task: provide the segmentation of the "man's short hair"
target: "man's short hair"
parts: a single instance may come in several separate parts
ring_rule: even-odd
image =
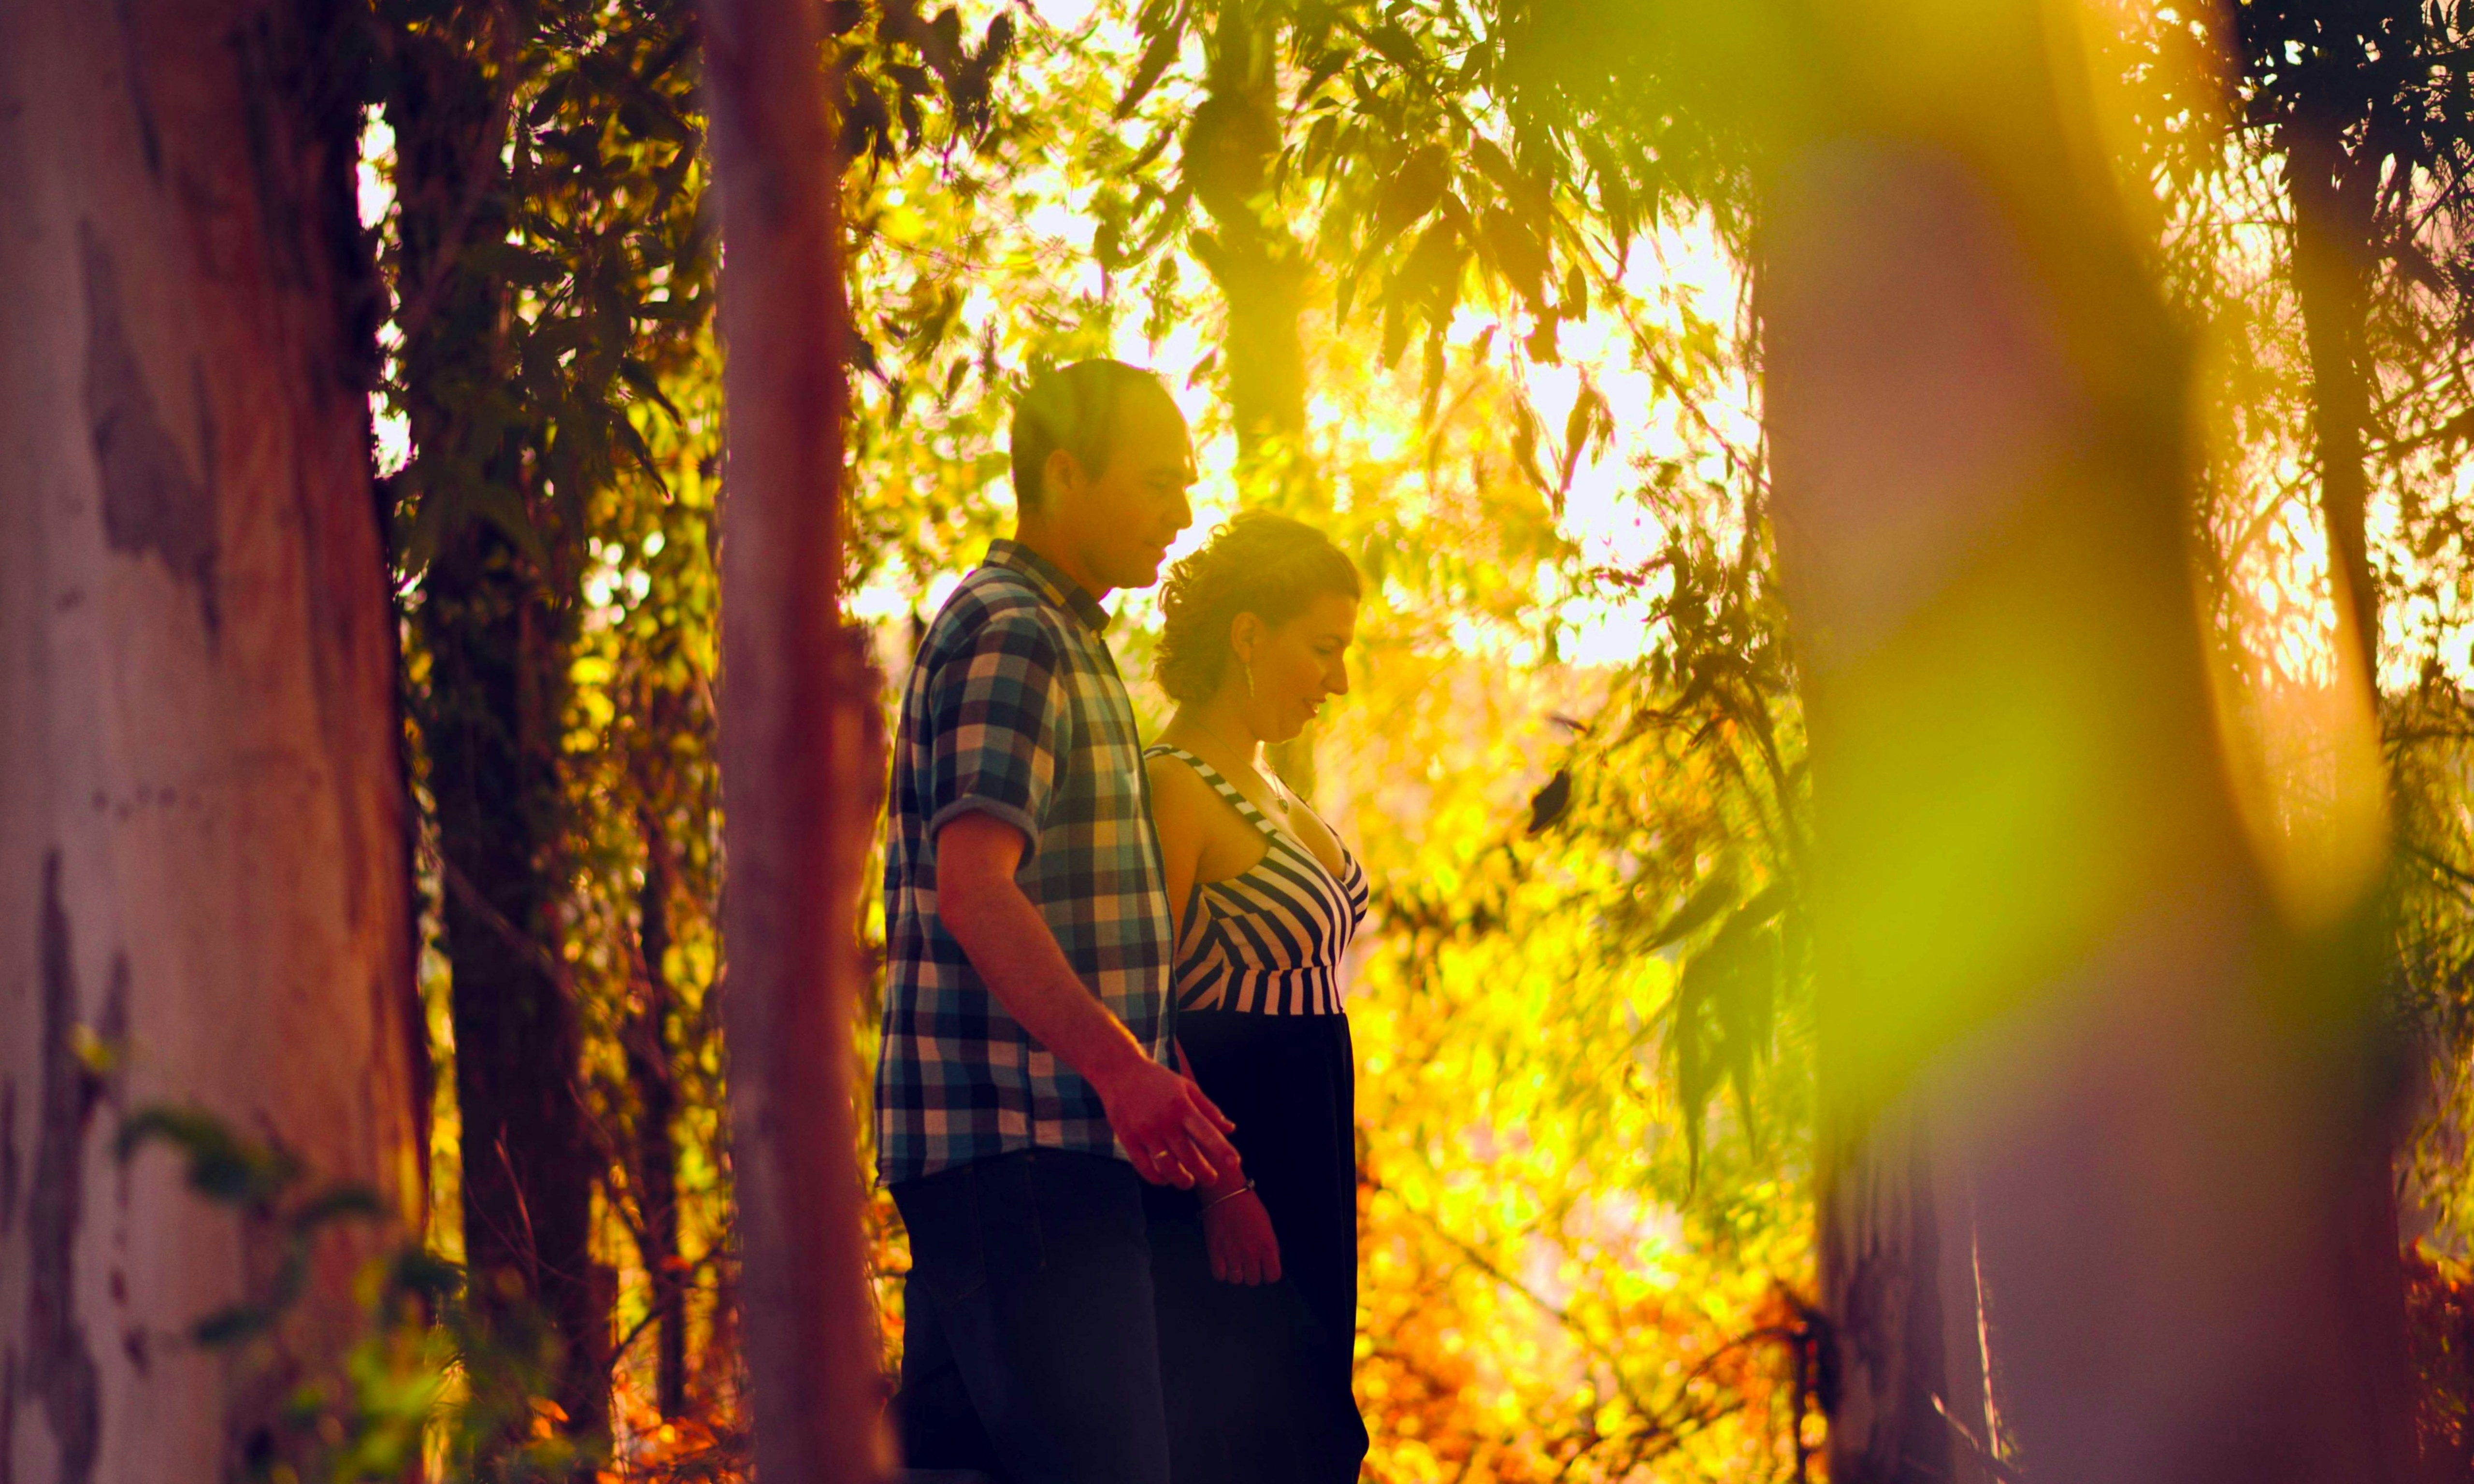
[[[1168,391],[1153,372],[1115,360],[1096,358],[1037,371],[1014,403],[1009,446],[1011,474],[1019,509],[1034,508],[1044,499],[1044,471],[1052,454],[1060,448],[1074,455],[1090,476],[1103,474],[1114,451],[1121,403],[1131,389],[1145,388],[1166,398]]]

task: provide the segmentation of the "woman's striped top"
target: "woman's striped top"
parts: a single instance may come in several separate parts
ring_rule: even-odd
[[[1178,1009],[1306,1016],[1341,1014],[1339,965],[1368,907],[1369,894],[1363,870],[1343,847],[1343,870],[1337,876],[1291,835],[1276,826],[1208,763],[1182,749],[1162,745],[1147,750],[1146,756],[1169,755],[1189,766],[1270,841],[1262,860],[1236,876],[1201,885],[1197,895],[1200,922],[1181,945],[1174,975]]]

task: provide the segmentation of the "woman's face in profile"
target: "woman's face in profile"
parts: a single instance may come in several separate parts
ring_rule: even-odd
[[[1318,713],[1327,698],[1349,691],[1345,657],[1353,640],[1359,600],[1334,592],[1317,596],[1302,611],[1282,624],[1267,628],[1255,648],[1251,666],[1255,725],[1264,740],[1275,743],[1293,739]]]

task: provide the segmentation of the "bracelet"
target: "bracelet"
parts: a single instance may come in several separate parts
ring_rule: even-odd
[[[1249,1178],[1243,1185],[1207,1200],[1201,1208],[1201,1211],[1207,1211],[1235,1197],[1255,1190],[1255,1182]]]

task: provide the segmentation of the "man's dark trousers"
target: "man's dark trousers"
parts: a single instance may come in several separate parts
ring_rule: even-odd
[[[1013,1484],[1168,1484],[1169,1454],[1146,1221],[1139,1179],[1125,1161],[1088,1154],[1034,1148],[969,1163],[894,1185],[892,1192],[909,1232],[913,1264],[906,1283],[906,1335],[899,1409],[907,1462],[912,1469],[978,1469]]]

